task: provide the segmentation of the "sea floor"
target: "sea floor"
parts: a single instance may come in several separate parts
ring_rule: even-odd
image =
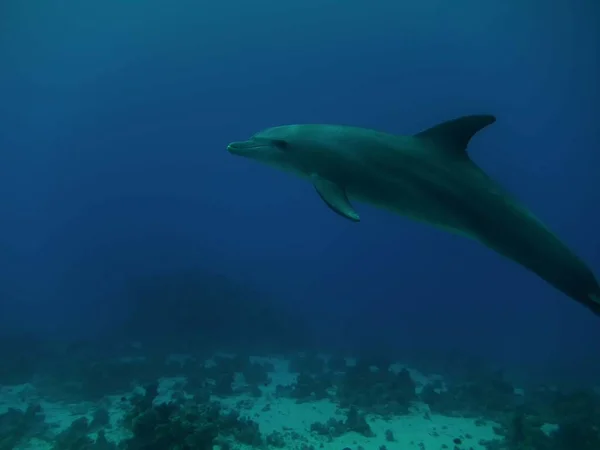
[[[169,356],[167,362],[149,364],[143,359],[94,363],[79,375],[62,381],[55,375],[49,379],[43,375],[26,383],[0,386],[0,450],[207,450],[237,450],[285,448],[295,450],[439,450],[488,450],[520,448],[515,435],[529,443],[540,442],[545,446],[531,447],[536,450],[572,448],[549,440],[558,427],[551,422],[572,405],[576,414],[583,404],[599,406],[597,394],[575,394],[571,397],[549,391],[535,393],[528,414],[535,422],[515,414],[524,394],[492,372],[474,375],[460,382],[446,380],[441,374],[425,374],[413,368],[384,362],[377,366],[347,358],[334,362],[327,356],[254,357],[218,354],[206,359],[184,355]],[[594,433],[593,418],[583,431]],[[212,436],[216,438],[204,438],[199,445],[198,436]]]
[[[366,414],[365,418],[372,431],[373,436],[366,436],[354,431],[345,432],[340,436],[323,436],[311,430],[311,425],[316,422],[324,423],[332,418],[343,419],[344,415],[333,399],[298,400],[277,395],[278,386],[291,388],[296,382],[298,374],[289,370],[289,361],[282,358],[252,358],[257,361],[267,363],[273,370],[267,373],[271,381],[260,387],[260,395],[250,394],[245,390],[243,379],[234,381],[231,395],[223,396],[211,395],[211,400],[218,402],[227,410],[238,410],[241,417],[248,417],[257,423],[261,434],[266,436],[278,431],[285,442],[285,448],[339,450],[346,448],[370,450],[376,449],[401,450],[412,449],[429,450],[458,448],[478,450],[486,448],[480,442],[503,438],[495,434],[493,422],[482,423],[476,419],[470,418],[450,417],[430,412],[426,403],[413,402],[409,412],[400,416],[383,418],[372,414]],[[0,389],[0,415],[12,408],[25,411],[30,404],[40,404],[47,430],[43,436],[31,437],[19,442],[15,450],[50,450],[55,444],[52,437],[66,430],[78,419],[85,417],[92,423],[96,411],[100,408],[108,410],[108,423],[102,426],[108,442],[118,443],[131,436],[131,431],[125,428],[122,423],[130,404],[123,399],[133,395],[138,386],[129,393],[107,397],[95,402],[64,402],[50,401],[43,398],[33,382],[20,385],[5,386]],[[183,390],[185,395],[185,377],[170,377],[158,379],[158,395],[154,400],[154,405],[171,401]],[[431,381],[425,376],[411,369],[411,375],[420,388]],[[250,447],[246,444],[237,444],[239,448]],[[90,436],[95,440],[97,432],[91,432]]]

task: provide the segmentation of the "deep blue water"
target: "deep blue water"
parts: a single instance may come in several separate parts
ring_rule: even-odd
[[[476,162],[535,212],[600,274],[600,126],[599,52],[600,8],[591,0],[553,2],[531,0],[497,2],[425,0],[367,2],[326,0],[294,2],[272,1],[88,2],[63,1],[30,3],[8,0],[0,6],[0,271],[3,287],[0,323],[7,334],[24,330],[47,337],[103,336],[128,314],[128,300],[119,293],[129,278],[202,267],[255,286],[304,317],[308,316],[322,344],[445,350],[482,354],[505,363],[567,366],[596,359],[600,337],[598,318],[517,265],[472,242],[364,205],[357,205],[363,221],[357,225],[330,213],[308,183],[226,153],[226,144],[273,125],[309,122],[357,125],[395,133],[411,133],[463,114],[492,113],[499,121],[474,139],[468,151]]]

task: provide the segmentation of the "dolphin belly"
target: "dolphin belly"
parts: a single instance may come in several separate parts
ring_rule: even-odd
[[[420,222],[426,223],[453,233],[475,238],[477,237],[471,234],[468,221],[459,200],[450,191],[438,188],[415,178],[407,176],[402,179],[390,180],[374,179],[366,181],[359,186],[355,185],[348,188],[348,193],[350,197],[360,202],[368,204]]]

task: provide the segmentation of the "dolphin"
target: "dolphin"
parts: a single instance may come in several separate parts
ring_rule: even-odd
[[[248,140],[230,143],[227,148],[231,154],[249,158],[308,179],[327,206],[336,213],[352,222],[360,222],[360,217],[350,201],[363,202],[473,239],[530,270],[563,293],[600,315],[600,285],[587,265],[537,218],[474,163],[467,154],[467,146],[474,135],[497,120],[493,115],[471,115],[444,122],[413,135],[395,135],[369,129],[339,125],[306,124],[278,126],[257,133]]]

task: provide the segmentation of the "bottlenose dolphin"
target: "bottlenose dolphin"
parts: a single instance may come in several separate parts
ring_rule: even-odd
[[[309,124],[280,126],[263,130],[245,141],[230,143],[227,148],[230,153],[258,161],[309,179],[322,199],[332,210],[347,219],[357,222],[361,219],[349,199],[369,204],[470,237],[530,270],[562,292],[600,315],[600,286],[590,269],[537,218],[480,169],[469,157],[466,151],[468,143],[476,133],[497,120],[491,115],[471,115],[444,122],[414,135],[401,136],[351,126]]]

